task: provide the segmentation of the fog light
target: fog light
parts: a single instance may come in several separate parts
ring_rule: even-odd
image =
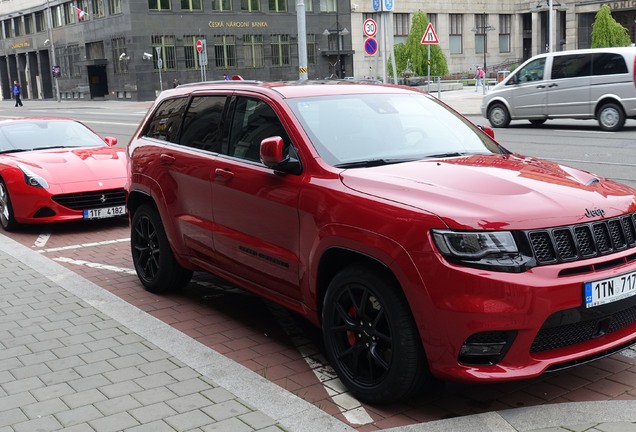
[[[490,365],[498,363],[502,359],[512,343],[516,335],[515,331],[498,331],[496,332],[484,332],[475,334],[469,337],[461,347],[458,360],[462,363],[466,364],[481,365]]]

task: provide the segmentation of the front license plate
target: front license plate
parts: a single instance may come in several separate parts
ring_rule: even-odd
[[[92,209],[85,209],[83,212],[84,219],[98,219],[115,217],[125,215],[126,213],[126,209],[124,205],[106,208]]]
[[[613,302],[636,295],[636,270],[629,273],[609,278],[591,282],[584,283],[585,304],[586,308],[593,307]]]

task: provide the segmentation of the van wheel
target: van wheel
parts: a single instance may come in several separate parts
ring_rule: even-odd
[[[618,104],[614,103],[607,103],[599,108],[597,116],[600,128],[605,131],[610,131],[612,132],[620,130],[623,126],[625,122],[625,115],[622,109]]]
[[[488,119],[493,128],[504,128],[508,126],[510,122],[510,115],[507,109],[504,105],[500,103],[496,103],[491,106],[488,111]]]
[[[160,293],[181,288],[188,284],[194,272],[185,269],[176,262],[163,227],[160,216],[155,207],[149,204],[142,204],[134,213],[131,224],[131,245],[132,259],[137,275],[147,291],[154,293]]]
[[[366,266],[358,265],[346,268],[336,275],[329,285],[323,304],[322,325],[326,352],[331,364],[351,393],[361,400],[372,403],[387,403],[401,399],[419,390],[430,376],[418,332],[409,307],[397,284],[390,275]]]
[[[541,125],[545,123],[547,119],[532,119],[528,121],[535,126]]]

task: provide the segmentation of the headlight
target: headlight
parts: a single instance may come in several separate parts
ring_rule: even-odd
[[[503,272],[522,272],[536,266],[536,260],[532,257],[532,253],[528,247],[524,247],[523,242],[517,243],[523,238],[515,236],[513,232],[503,231],[466,231],[432,230],[433,239],[440,253],[450,262],[465,266]]]
[[[31,171],[28,167],[23,164],[18,164],[18,166],[23,173],[25,182],[29,185],[35,187],[43,188],[44,189],[48,189],[49,186],[47,181],[42,177]]]

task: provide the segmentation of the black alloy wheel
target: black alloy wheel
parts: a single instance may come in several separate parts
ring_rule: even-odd
[[[11,231],[15,230],[18,225],[14,218],[12,205],[8,190],[4,181],[0,179],[0,223],[5,231]]]

